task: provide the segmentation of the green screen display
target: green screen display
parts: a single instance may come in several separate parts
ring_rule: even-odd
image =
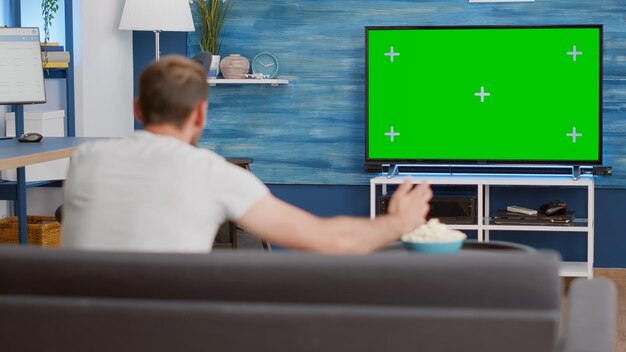
[[[441,162],[545,164],[564,163],[577,165],[601,163],[601,94],[602,27],[598,25],[586,26],[502,27],[366,27],[366,157],[368,161],[419,162]]]

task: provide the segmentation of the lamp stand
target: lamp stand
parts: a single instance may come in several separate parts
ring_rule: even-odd
[[[161,31],[159,30],[154,30],[155,36],[155,50],[156,52],[155,57],[155,61],[159,61],[160,57],[160,47],[159,42],[160,40],[159,35]]]

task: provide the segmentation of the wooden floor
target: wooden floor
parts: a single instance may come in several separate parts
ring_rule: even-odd
[[[594,269],[594,276],[597,278],[606,278],[612,280],[616,285],[618,292],[618,307],[616,341],[616,352],[626,352],[626,269]]]

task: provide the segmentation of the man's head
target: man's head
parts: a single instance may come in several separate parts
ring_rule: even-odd
[[[181,130],[199,106],[205,106],[206,113],[206,102],[208,98],[208,87],[206,71],[197,63],[182,56],[169,56],[151,64],[142,72],[139,82],[139,94],[136,106],[139,110],[140,118],[146,127],[154,125],[172,125]]]

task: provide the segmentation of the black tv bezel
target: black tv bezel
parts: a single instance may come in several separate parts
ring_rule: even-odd
[[[365,75],[365,164],[370,166],[375,165],[466,165],[470,166],[493,165],[551,166],[593,166],[602,164],[603,146],[603,24],[550,24],[548,25],[466,25],[452,26],[448,25],[442,26],[364,26],[364,55],[365,61],[364,65]],[[425,30],[476,29],[549,29],[552,28],[592,28],[599,29],[599,99],[598,103],[599,115],[599,139],[598,158],[594,160],[533,160],[489,159],[409,159],[375,158],[369,158],[369,77],[368,44],[369,32],[376,30],[410,30],[421,29]]]

